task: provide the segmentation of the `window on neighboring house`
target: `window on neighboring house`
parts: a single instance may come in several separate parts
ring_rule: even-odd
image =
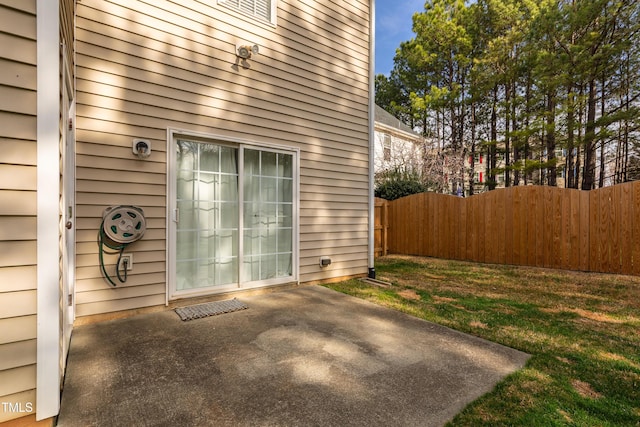
[[[218,0],[218,4],[222,4],[242,13],[268,22],[275,25],[275,13],[277,0]]]
[[[390,135],[384,133],[383,138],[383,160],[387,162],[391,160],[391,139]]]

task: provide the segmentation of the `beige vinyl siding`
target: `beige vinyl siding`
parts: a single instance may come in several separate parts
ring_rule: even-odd
[[[164,304],[165,290],[167,128],[173,128],[300,149],[300,278],[302,282],[367,273],[369,45],[369,2],[278,1],[277,26],[254,22],[210,1],[152,3],[126,0],[109,1],[85,0],[77,5],[77,215],[77,312],[78,316]],[[134,268],[127,283],[112,290],[100,275],[96,236],[103,209],[112,204],[140,204],[149,220],[146,236],[126,251],[134,253]],[[249,69],[237,61],[234,51],[239,40],[258,44],[261,52],[248,60]],[[142,162],[130,153],[132,138],[150,139],[153,151],[150,158]],[[328,270],[319,269],[319,255],[330,255],[334,262]]]
[[[35,402],[36,322],[36,131],[36,21],[34,0],[0,0],[0,43],[3,47],[0,59],[0,402]],[[16,418],[22,415],[0,411],[0,422]]]
[[[74,70],[73,64],[74,56],[73,52],[74,46],[74,22],[75,0],[60,0],[60,30],[61,40],[64,45],[69,67],[69,71],[72,75],[72,82]]]

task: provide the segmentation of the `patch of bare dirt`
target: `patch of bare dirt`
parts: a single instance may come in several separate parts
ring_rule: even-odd
[[[452,302],[456,301],[456,299],[448,297],[444,297],[435,295],[431,297],[434,301],[435,302],[439,303]]]
[[[573,363],[570,360],[564,357],[556,356],[556,359],[561,362],[567,364],[571,365]]]
[[[576,379],[572,381],[572,385],[578,394],[585,398],[596,399],[603,397],[601,394],[595,391],[589,383]]]
[[[485,323],[478,321],[471,321],[469,324],[470,326],[474,328],[487,329],[488,327],[489,326]]]
[[[399,292],[398,291],[398,295],[406,299],[413,300],[420,300],[421,298],[414,290],[410,289],[406,289]]]

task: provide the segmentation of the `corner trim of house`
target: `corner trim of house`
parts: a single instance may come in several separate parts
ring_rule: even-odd
[[[37,0],[37,181],[37,315],[36,420],[40,421],[57,415],[59,411],[60,381],[60,296],[59,200],[60,190],[59,148],[60,138],[59,132],[60,108],[60,79],[59,0]]]
[[[370,23],[369,46],[369,198],[368,241],[368,277],[375,278],[375,199],[374,195],[375,139],[375,38],[375,0],[371,0],[370,5]]]

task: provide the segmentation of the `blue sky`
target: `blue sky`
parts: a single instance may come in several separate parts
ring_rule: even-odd
[[[396,50],[402,41],[407,41],[413,37],[411,16],[416,12],[424,10],[424,0],[375,0],[376,13],[375,34],[376,39],[375,44],[375,73],[388,75],[393,67],[393,59]]]

